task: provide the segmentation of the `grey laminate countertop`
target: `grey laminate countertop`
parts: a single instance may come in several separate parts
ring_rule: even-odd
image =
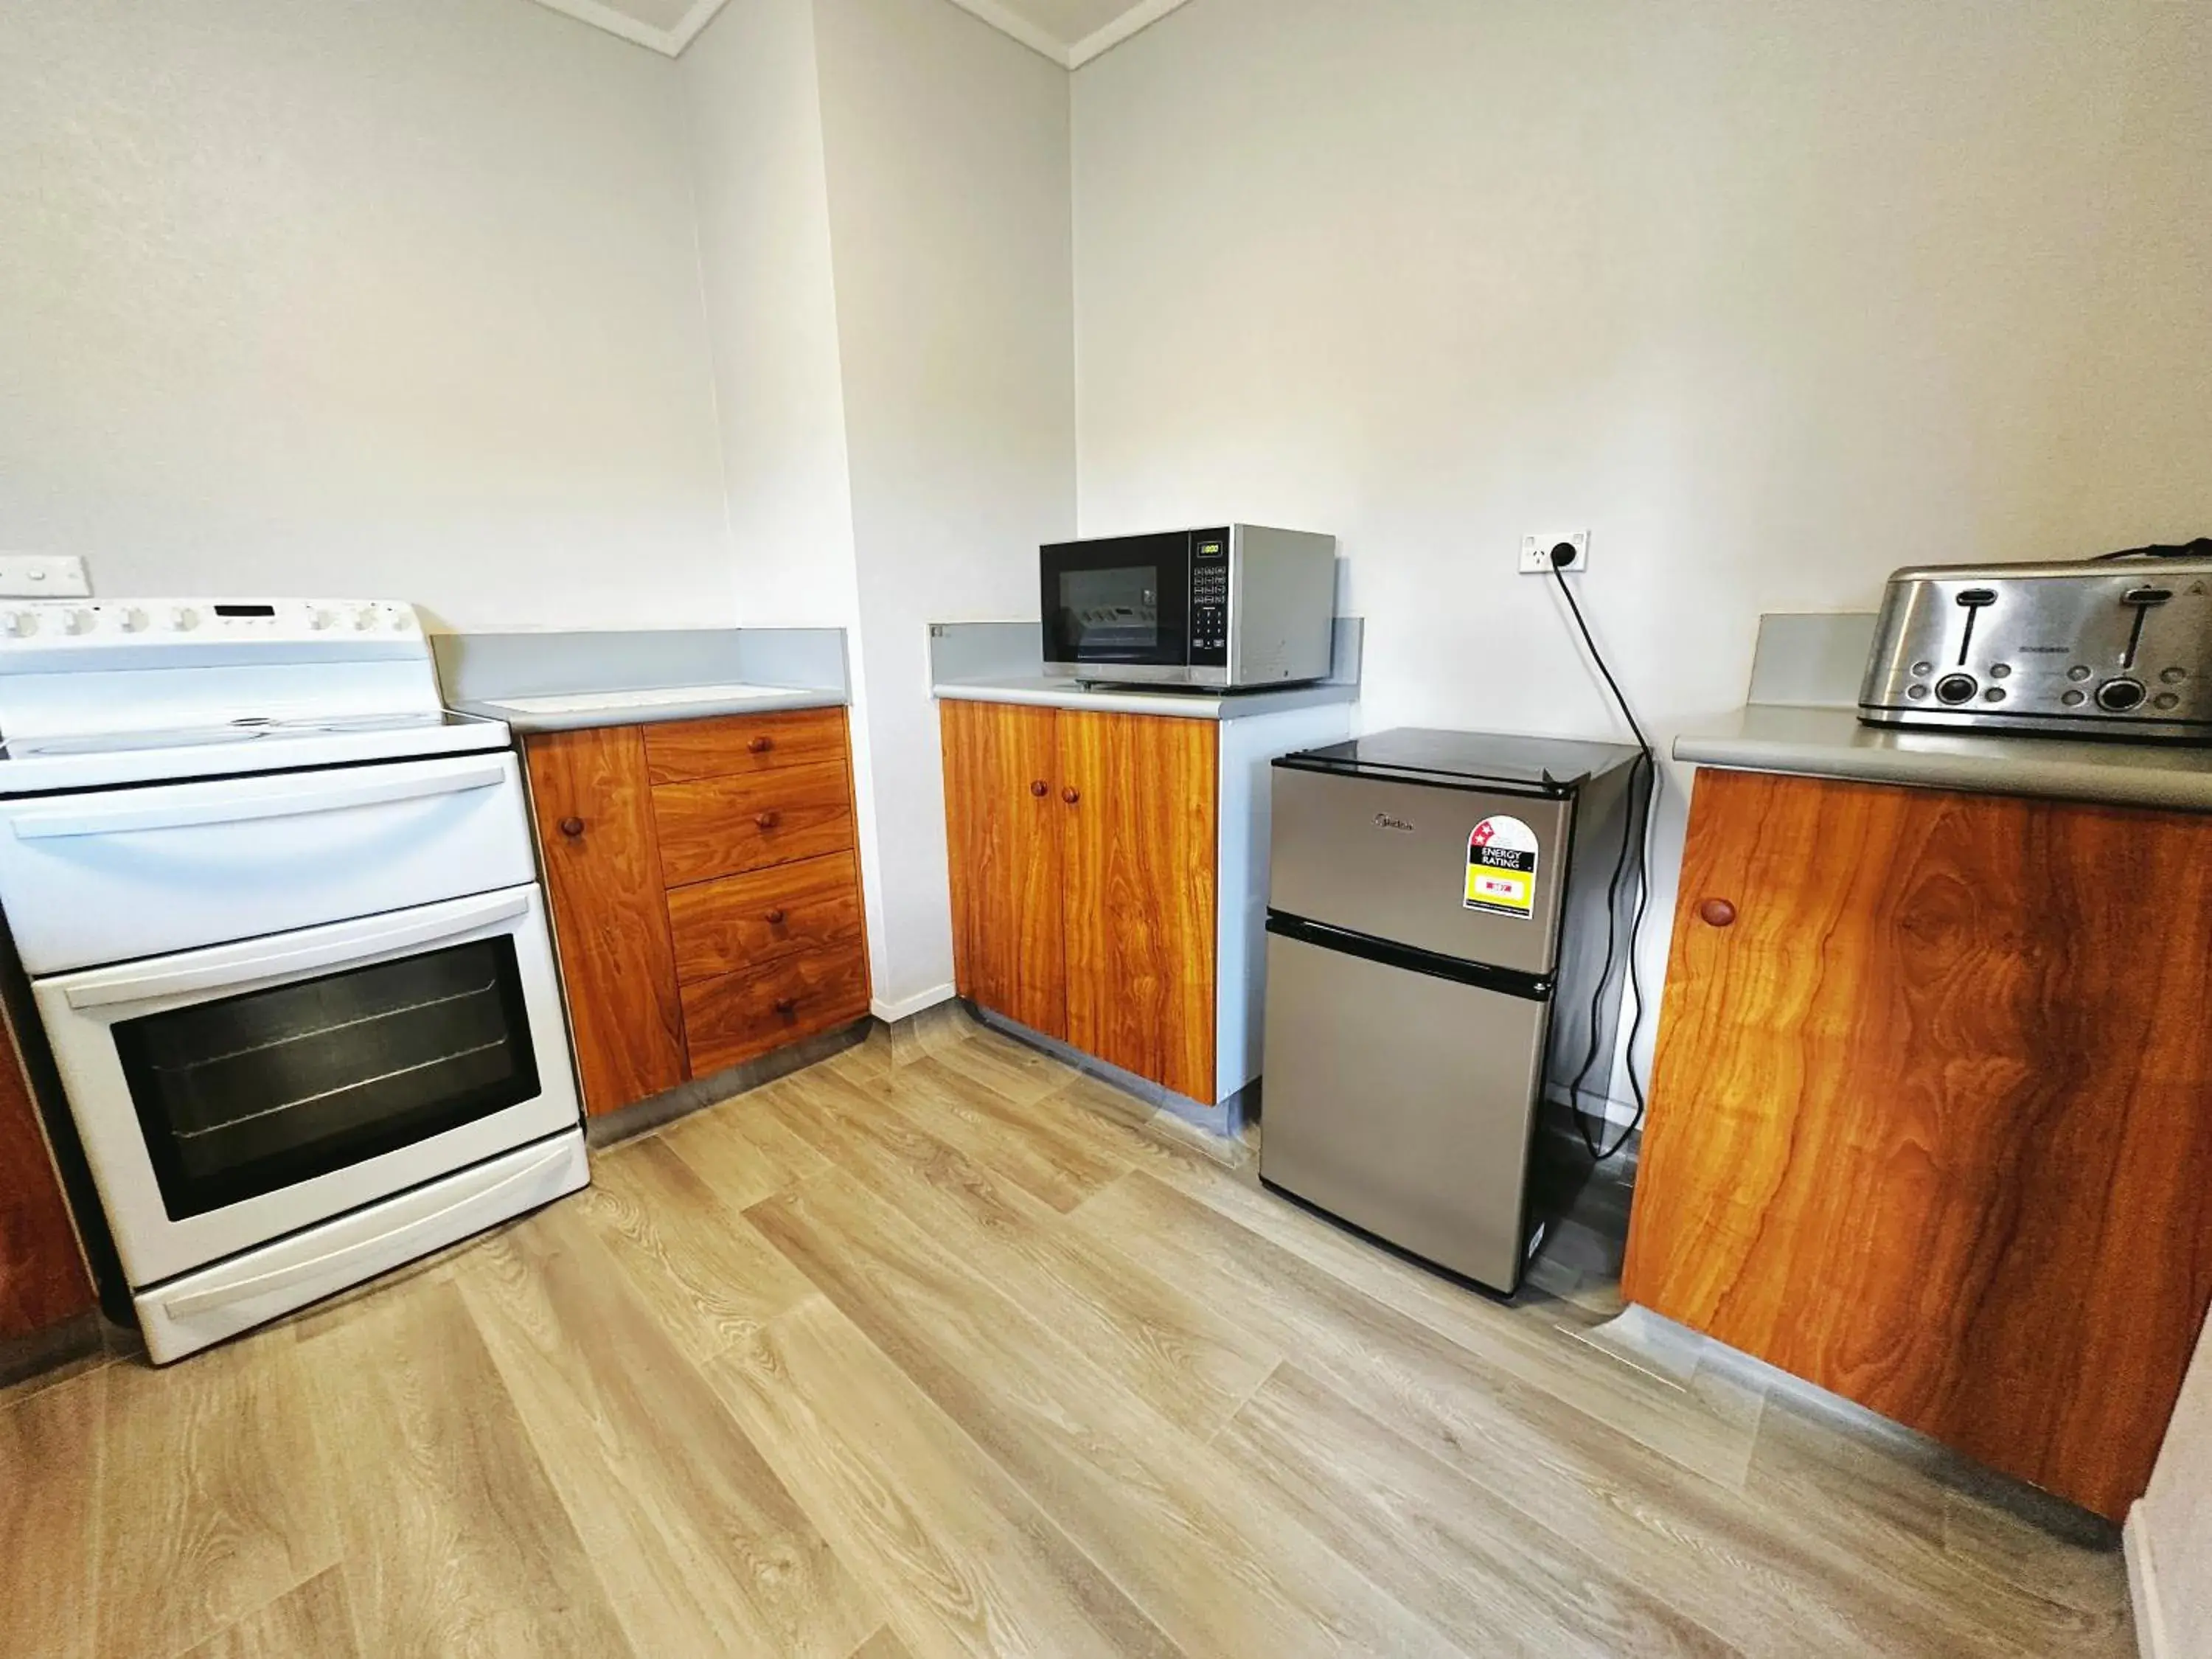
[[[848,700],[844,635],[835,629],[701,629],[521,631],[434,635],[431,640],[447,705],[459,712],[503,720],[518,733],[692,720],[729,714],[842,706]]]
[[[2212,748],[1899,730],[1861,725],[1854,709],[1753,703],[1724,728],[1678,736],[1672,750],[1678,760],[1709,766],[2015,795],[2048,797],[2167,809],[2212,811]]]
[[[1066,679],[1038,676],[1000,676],[939,682],[932,690],[939,699],[1010,703],[1073,709],[1225,720],[1358,700],[1358,684],[1327,682],[1282,690],[1224,694],[1192,691],[1089,689]]]
[[[833,690],[725,684],[714,686],[517,696],[509,701],[477,700],[451,704],[457,712],[505,721],[517,734],[703,719],[722,715],[843,706],[848,698]]]

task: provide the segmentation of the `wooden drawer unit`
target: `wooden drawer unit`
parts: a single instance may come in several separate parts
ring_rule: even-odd
[[[678,978],[684,985],[750,969],[797,955],[857,949],[864,933],[856,858],[848,852],[693,884],[666,894]]]
[[[681,991],[691,1074],[704,1076],[763,1054],[788,1042],[841,1025],[866,1014],[871,1002],[865,951],[856,945],[846,948],[795,955],[769,964],[685,985]]]
[[[652,795],[665,884],[672,887],[848,850],[855,844],[847,768],[841,762],[775,769],[750,775],[725,775],[656,787]]]
[[[867,1014],[871,996],[843,710],[831,708],[533,735],[526,743],[541,851],[561,948],[562,977],[588,1111],[599,1116]]]
[[[659,786],[714,777],[748,775],[799,766],[832,764],[842,769],[847,758],[846,719],[841,708],[733,716],[653,726],[644,729],[651,783]]]

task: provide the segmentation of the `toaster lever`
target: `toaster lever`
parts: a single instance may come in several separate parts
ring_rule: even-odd
[[[1960,642],[1957,665],[1963,667],[1966,665],[1975,629],[1981,610],[1995,604],[1999,597],[1994,588],[1979,587],[1962,590],[1955,597],[1955,602],[1967,611],[1966,623]]]
[[[2122,661],[2122,668],[2131,669],[2135,666],[2148,612],[2152,608],[2169,602],[2174,596],[2170,589],[2145,586],[2131,589],[2123,596],[2121,604],[2134,610],[2135,615],[2130,641]]]

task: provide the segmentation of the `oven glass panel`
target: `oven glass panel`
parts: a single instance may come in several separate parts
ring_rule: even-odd
[[[1181,533],[1055,544],[1041,550],[1046,660],[1065,665],[1122,665],[1181,667],[1188,663],[1189,538]]]
[[[501,936],[137,1018],[112,1028],[121,1061],[170,1218],[179,1220],[293,1184],[430,1137],[536,1097],[539,1085],[514,940]]]

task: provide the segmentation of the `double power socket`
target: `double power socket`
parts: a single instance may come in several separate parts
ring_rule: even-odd
[[[1575,550],[1572,561],[1558,568],[1569,573],[1587,571],[1589,561],[1589,531],[1585,530],[1541,536],[1525,536],[1522,541],[1518,568],[1521,574],[1542,576],[1549,574],[1554,568],[1552,550],[1562,543],[1570,544]]]

